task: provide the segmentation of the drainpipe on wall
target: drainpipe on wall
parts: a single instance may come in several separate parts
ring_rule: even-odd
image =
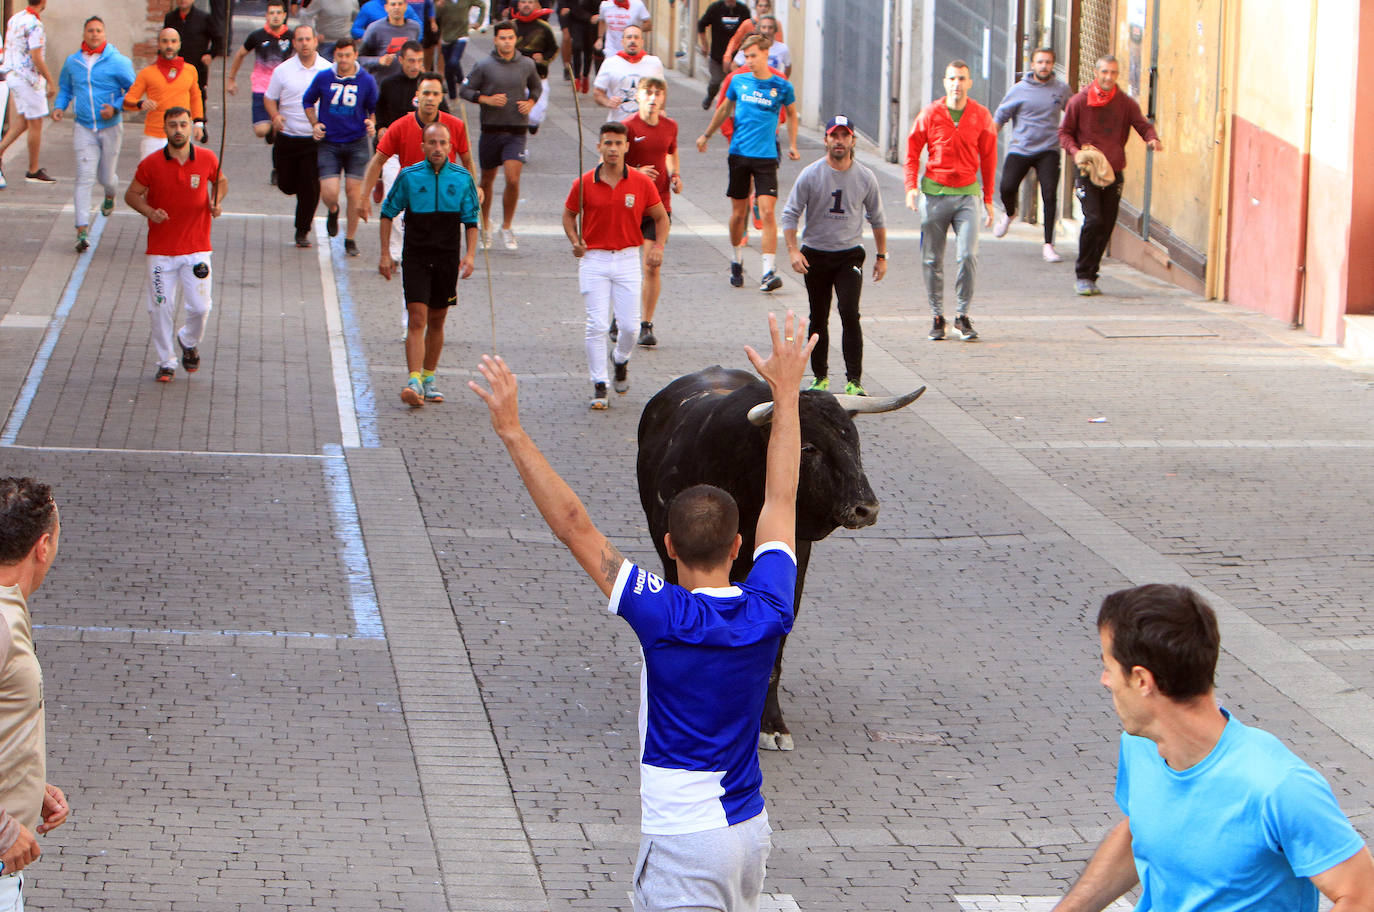
[[[1304,134],[1300,162],[1300,188],[1298,226],[1298,260],[1294,280],[1293,298],[1291,311],[1293,315],[1292,326],[1296,329],[1305,325],[1305,299],[1309,201],[1310,195],[1312,130],[1315,89],[1315,56],[1317,44],[1317,22],[1318,0],[1310,0],[1309,38],[1307,60],[1307,79],[1304,116]]]

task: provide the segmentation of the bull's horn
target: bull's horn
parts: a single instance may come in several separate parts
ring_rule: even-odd
[[[768,425],[771,421],[773,409],[773,401],[769,400],[752,407],[747,414],[748,421],[754,426],[761,427]]]
[[[836,394],[835,398],[841,407],[853,414],[864,413],[883,413],[903,408],[921,396],[927,388],[923,386],[911,392],[900,396],[882,398],[841,394]]]

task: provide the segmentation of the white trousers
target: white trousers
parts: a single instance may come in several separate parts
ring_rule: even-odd
[[[0,876],[0,912],[24,912],[23,887],[23,876],[22,872],[7,876]]]
[[[174,347],[173,330],[179,297],[184,297],[186,320],[176,336],[186,348],[195,348],[200,344],[204,331],[205,320],[212,307],[211,288],[213,274],[209,273],[203,278],[196,277],[192,269],[198,264],[211,265],[211,253],[208,251],[176,256],[147,255],[148,281],[147,304],[150,316],[151,336],[159,367],[176,368],[180,358]]]
[[[531,110],[529,116],[529,125],[538,127],[545,118],[549,103],[550,95],[548,78],[542,81],[542,89],[540,97],[536,101],[534,106]]]
[[[393,220],[389,252],[393,261],[399,263],[402,256],[404,233],[404,212],[399,217]],[[384,199],[388,196],[401,169],[399,160],[395,155],[386,160],[382,169],[382,179],[384,191]],[[371,193],[373,188],[364,188],[364,192]]]
[[[153,137],[143,134],[141,138],[140,149],[140,162],[149,155],[162,150],[167,144],[166,137]]]
[[[80,124],[74,125],[74,144],[76,163],[76,173],[74,195],[75,223],[77,227],[84,227],[90,224],[90,194],[95,181],[100,183],[106,197],[116,197],[118,179],[115,171],[122,140],[123,122],[98,130],[92,130]]]
[[[590,378],[595,383],[608,383],[607,354],[611,307],[619,329],[613,356],[616,363],[627,363],[633,353],[639,331],[642,276],[639,246],[615,251],[595,249],[588,250],[579,262],[579,286],[586,308],[585,342]]]

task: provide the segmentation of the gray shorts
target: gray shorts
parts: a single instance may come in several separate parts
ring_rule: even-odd
[[[771,849],[771,829],[766,811],[735,825],[691,834],[667,836],[642,835],[634,875],[633,909],[639,912],[757,912],[767,859]]]

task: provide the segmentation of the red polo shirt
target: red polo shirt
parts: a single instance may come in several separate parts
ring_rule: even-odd
[[[662,200],[652,180],[637,170],[626,168],[622,179],[613,187],[600,179],[601,164],[573,184],[565,204],[567,210],[576,214],[579,208],[579,182],[583,193],[583,239],[589,249],[617,250],[640,246],[643,242],[641,223],[647,210]]]
[[[425,126],[420,123],[418,113],[413,112],[399,118],[387,127],[377,146],[377,151],[388,157],[397,155],[403,168],[424,161],[423,132]],[[451,144],[449,155],[449,160],[458,163],[459,156],[469,153],[469,143],[466,129],[462,122],[453,115],[440,111],[438,115],[438,122],[449,128]]]
[[[656,168],[660,177],[654,182],[665,210],[670,210],[670,180],[666,160],[667,155],[677,153],[678,124],[673,119],[660,115],[658,124],[650,126],[636,114],[624,122],[628,132],[628,143],[625,159],[627,164],[635,168],[647,165]]]
[[[183,165],[172,154],[169,146],[144,158],[138,166],[133,179],[147,188],[146,201],[151,207],[165,211],[169,217],[162,224],[149,221],[146,253],[150,255],[173,256],[211,251],[210,190],[220,166],[217,157],[207,149],[195,147],[192,143],[187,161]]]

